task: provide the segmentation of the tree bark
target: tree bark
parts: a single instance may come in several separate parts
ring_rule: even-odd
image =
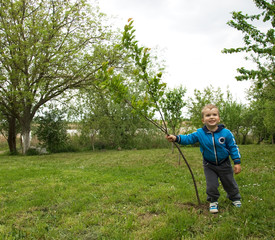
[[[24,117],[19,120],[20,121],[21,129],[22,149],[22,154],[26,154],[30,146],[30,142],[31,138],[30,136],[31,128],[32,117],[33,118],[30,112],[31,111],[26,111],[23,116]]]
[[[243,134],[242,146],[243,145],[247,144],[246,143],[246,140],[247,134]]]
[[[8,131],[8,137],[7,139],[10,153],[13,154],[15,154],[17,152],[16,145],[16,134],[17,136],[16,129],[16,118],[14,116],[10,116],[9,118],[8,116],[8,122],[9,126]]]
[[[91,143],[93,151],[95,150],[95,145],[94,147],[95,143],[95,134],[92,133],[90,137],[91,139]]]
[[[21,134],[22,140],[22,153],[25,154],[26,154],[26,153],[28,150],[30,146],[30,139],[31,141],[30,134],[30,130],[25,129],[25,130],[22,131],[22,136]]]

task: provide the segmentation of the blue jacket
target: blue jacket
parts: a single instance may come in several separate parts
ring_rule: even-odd
[[[240,160],[241,156],[237,145],[234,137],[230,130],[226,129],[224,125],[220,124],[215,132],[209,131],[206,126],[197,130],[196,132],[186,135],[178,135],[176,140],[179,144],[186,145],[193,144],[199,142],[200,144],[200,150],[203,156],[204,160],[208,162],[216,165],[220,165],[223,161],[227,160],[230,155],[235,164],[240,164]]]

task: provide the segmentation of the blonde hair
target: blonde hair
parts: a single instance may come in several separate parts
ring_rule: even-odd
[[[211,109],[209,110],[216,108],[218,110],[218,114],[220,115],[219,110],[217,106],[213,104],[209,104],[205,105],[202,109],[201,113],[202,119],[204,117],[204,113],[206,109]]]

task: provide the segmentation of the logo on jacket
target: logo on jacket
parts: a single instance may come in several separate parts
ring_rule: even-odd
[[[220,137],[218,140],[220,144],[224,144],[225,142],[225,138],[224,137]]]

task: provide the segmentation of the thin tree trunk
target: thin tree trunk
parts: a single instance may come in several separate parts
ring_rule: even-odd
[[[247,134],[243,134],[243,138],[242,143],[244,146],[246,144],[246,140]]]
[[[90,137],[91,141],[91,143],[93,151],[95,150],[95,145],[94,147],[95,143],[95,134],[92,133]]]
[[[181,150],[179,146],[174,142],[173,142],[174,144],[177,148],[180,154],[184,160],[187,166],[192,177],[193,183],[195,190],[198,203],[199,206],[201,203],[199,196],[199,195],[198,191],[197,186],[194,175],[190,166],[184,155]]]
[[[174,153],[174,145],[175,144],[171,143],[171,149],[173,155]]]

